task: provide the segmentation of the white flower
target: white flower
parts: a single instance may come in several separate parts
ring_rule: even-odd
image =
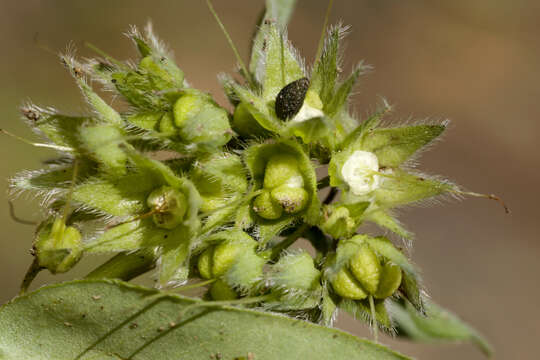
[[[311,106],[307,102],[304,102],[298,113],[290,120],[293,122],[303,122],[310,119],[324,116],[324,114],[321,110]]]
[[[374,173],[378,172],[379,168],[378,160],[375,154],[371,152],[357,150],[346,160],[341,170],[342,177],[349,186],[353,194],[358,196],[367,194],[378,188],[380,184],[380,177]]]

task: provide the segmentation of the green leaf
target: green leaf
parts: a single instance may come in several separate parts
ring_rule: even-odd
[[[247,356],[250,352],[259,360],[281,359],[286,360],[305,358],[314,359],[371,359],[386,360],[407,358],[382,346],[335,329],[326,328],[299,320],[245,309],[228,307],[192,308],[179,319],[179,313],[197,302],[188,298],[177,296],[169,296],[156,300],[148,297],[159,293],[155,290],[144,288],[112,280],[81,280],[44,287],[32,293],[17,298],[0,309],[0,353],[5,360],[33,359],[37,360],[54,359],[177,359],[206,360],[217,354],[224,359]]]
[[[469,342],[475,344],[487,357],[491,356],[493,351],[490,345],[479,333],[456,316],[433,302],[425,300],[426,315],[419,314],[412,305],[406,303],[391,302],[390,306],[390,310],[397,327],[398,335],[405,336],[413,340],[421,342]]]
[[[410,126],[391,128],[382,128],[376,129],[364,136],[360,146],[362,150],[373,152],[377,156],[380,167],[397,167],[407,160],[418,150],[432,141],[441,134],[446,129],[446,125],[419,125],[415,126]]]

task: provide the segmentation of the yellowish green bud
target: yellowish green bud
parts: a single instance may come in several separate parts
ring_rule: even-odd
[[[381,266],[377,255],[367,245],[363,245],[355,255],[351,259],[349,265],[351,272],[362,286],[368,293],[373,294],[377,291],[381,275]]]
[[[265,219],[272,220],[279,219],[283,213],[283,209],[281,205],[272,198],[270,191],[264,189],[261,194],[256,197],[253,203],[253,210],[260,216]]]
[[[382,268],[380,280],[379,285],[376,292],[375,291],[374,297],[380,299],[384,299],[392,295],[399,287],[401,283],[402,279],[402,271],[400,267],[392,263],[386,263]]]
[[[58,218],[51,224],[47,224],[39,231],[34,245],[37,259],[39,266],[46,268],[53,274],[66,272],[72,268],[80,259],[82,255],[82,245],[81,234],[75,227],[66,225],[63,219]]]
[[[276,188],[271,191],[271,195],[272,199],[279,203],[283,208],[286,213],[293,214],[297,213],[305,208],[309,198],[309,195],[305,189],[301,187],[291,187],[286,184],[280,186]]]
[[[367,298],[368,294],[364,291],[360,285],[352,275],[346,268],[342,268],[331,282],[333,288],[336,293],[342,297],[355,300],[361,300]]]
[[[182,127],[187,120],[195,116],[201,111],[205,104],[206,99],[200,95],[194,94],[186,94],[179,98],[175,103],[173,109],[174,118],[174,122],[178,127]]]
[[[303,180],[302,175],[298,168],[298,161],[292,154],[279,154],[271,157],[268,161],[266,165],[263,188],[271,189],[289,182],[296,187],[303,187]]]
[[[238,295],[227,283],[220,279],[217,279],[212,285],[209,292],[213,300],[233,300],[238,298]]]

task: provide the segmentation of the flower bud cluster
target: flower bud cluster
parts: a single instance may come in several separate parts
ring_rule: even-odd
[[[266,164],[263,184],[262,193],[256,197],[253,203],[253,210],[260,216],[265,219],[272,220],[278,219],[284,214],[295,214],[301,211],[305,208],[310,196],[304,188],[304,181],[302,173],[299,171],[297,158],[291,154],[276,154],[270,158]]]

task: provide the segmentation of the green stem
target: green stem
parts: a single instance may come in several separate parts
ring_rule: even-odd
[[[251,87],[255,89],[256,85],[255,82],[251,74],[248,70],[230,36],[225,27],[221,21],[217,13],[214,9],[212,5],[210,0],[206,0],[208,8],[214,17],[220,27],[226,38],[239,64]]]
[[[37,275],[43,268],[39,266],[39,263],[37,257],[35,257],[29,268],[26,273],[24,278],[21,284],[19,295],[23,295],[28,289],[32,282],[35,278]]]
[[[372,327],[375,344],[376,343],[378,342],[378,326],[376,318],[376,313],[374,301],[372,294],[369,297],[370,311],[371,309]]]
[[[275,246],[271,249],[271,253],[270,260],[277,260],[279,257],[282,251],[286,249],[294,243],[297,239],[301,237],[306,230],[311,226],[305,223],[304,223],[282,241]]]

